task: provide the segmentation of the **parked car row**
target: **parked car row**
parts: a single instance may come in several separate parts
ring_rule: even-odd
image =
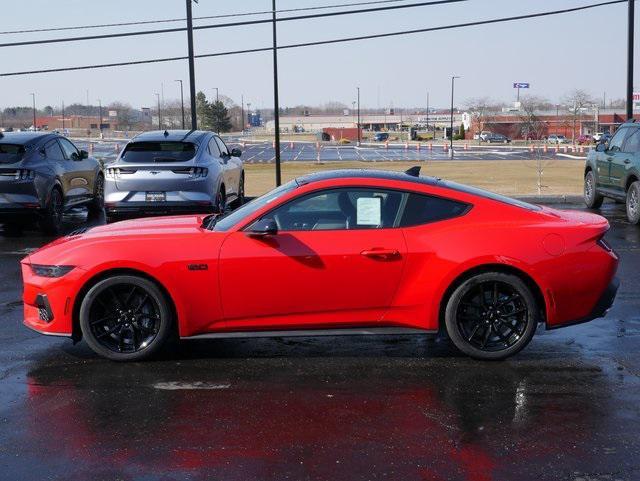
[[[14,132],[0,133],[0,222],[11,228],[37,222],[45,233],[58,234],[63,213],[72,208],[86,205],[91,215],[98,214],[105,210],[109,222],[125,217],[182,212],[223,212],[229,203],[241,204],[244,199],[244,173],[240,149],[230,150],[219,136],[211,132],[178,130],[149,132],[137,136],[128,143],[115,161],[104,168],[84,150],[80,150],[68,139],[56,133],[42,132]]]

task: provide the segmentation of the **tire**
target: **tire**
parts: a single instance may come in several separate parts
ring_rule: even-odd
[[[62,217],[64,210],[64,199],[62,193],[58,187],[54,187],[49,195],[49,199],[45,208],[44,216],[41,222],[41,229],[46,234],[57,235],[61,232]]]
[[[530,342],[540,321],[539,306],[527,285],[518,276],[496,272],[488,272],[468,278],[454,290],[447,302],[445,312],[445,326],[450,339],[459,350],[471,357],[481,360],[501,360],[516,354]]]
[[[94,189],[94,193],[92,201],[88,205],[89,214],[94,216],[102,214],[104,211],[104,177],[100,173],[96,178]]]
[[[626,207],[627,217],[630,223],[634,225],[640,224],[640,181],[636,181],[632,183],[627,191],[626,203]]]
[[[88,345],[96,354],[114,361],[138,361],[152,357],[166,342],[170,336],[173,323],[173,314],[168,301],[157,285],[147,279],[132,275],[115,275],[100,281],[88,291],[82,302],[79,314],[81,331]]]
[[[226,202],[224,190],[224,186],[221,186],[218,192],[214,201],[213,209],[214,213],[224,214],[226,207]]]
[[[236,203],[236,207],[238,207],[242,206],[245,202],[245,179],[244,172],[242,172],[239,183],[238,192],[238,197]]]
[[[584,181],[584,201],[587,207],[592,209],[596,209],[600,208],[603,202],[604,197],[597,192],[596,187],[597,185],[595,175],[591,169],[585,176]]]

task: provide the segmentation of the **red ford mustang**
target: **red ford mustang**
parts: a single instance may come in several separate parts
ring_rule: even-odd
[[[438,179],[418,176],[417,167],[403,173],[367,170],[323,172],[298,178],[224,216],[180,216],[120,222],[63,237],[22,259],[25,325],[41,333],[84,339],[95,352],[112,360],[139,360],[152,355],[174,334],[183,339],[219,337],[370,333],[435,333],[443,329],[462,352],[480,359],[501,359],[519,352],[531,339],[539,322],[551,329],[603,317],[616,295],[618,258],[603,238],[609,226],[605,219],[597,215],[544,208]]]

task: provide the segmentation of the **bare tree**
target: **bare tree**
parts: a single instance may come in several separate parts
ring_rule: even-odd
[[[521,135],[528,139],[536,140],[540,141],[543,137],[548,125],[546,121],[542,120],[538,113],[542,109],[546,108],[548,103],[545,99],[534,96],[526,96],[521,103],[521,112],[520,116],[521,126]],[[534,149],[534,165],[537,175],[537,192],[540,197],[542,190],[547,187],[543,183],[543,176],[545,168],[554,162],[555,158],[550,158],[538,149]]]
[[[472,125],[474,125],[479,133],[485,130],[485,126],[492,116],[494,108],[492,108],[491,102],[488,97],[469,98],[465,103],[465,107],[470,113],[472,120]],[[478,135],[478,144],[481,144],[481,139]]]
[[[589,93],[581,89],[576,89],[564,95],[563,101],[572,118],[572,143],[575,144],[576,140],[575,134],[576,130],[576,125],[578,121],[585,109],[592,106],[597,103]]]

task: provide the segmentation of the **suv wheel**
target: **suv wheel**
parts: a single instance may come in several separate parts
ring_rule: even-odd
[[[104,208],[104,178],[102,175],[98,175],[95,180],[94,195],[92,200],[88,207],[90,214],[99,214],[103,212]]]
[[[627,217],[630,223],[635,224],[640,224],[640,181],[636,181],[631,184],[627,192],[626,205]]]
[[[41,227],[44,233],[54,235],[59,234],[61,227],[63,211],[64,211],[64,200],[61,192],[56,186],[52,191],[45,209],[44,217],[41,222]]]
[[[604,199],[602,195],[598,194],[596,188],[596,179],[594,174],[591,169],[586,175],[584,181],[584,200],[587,207],[592,209],[599,208],[602,204]]]

